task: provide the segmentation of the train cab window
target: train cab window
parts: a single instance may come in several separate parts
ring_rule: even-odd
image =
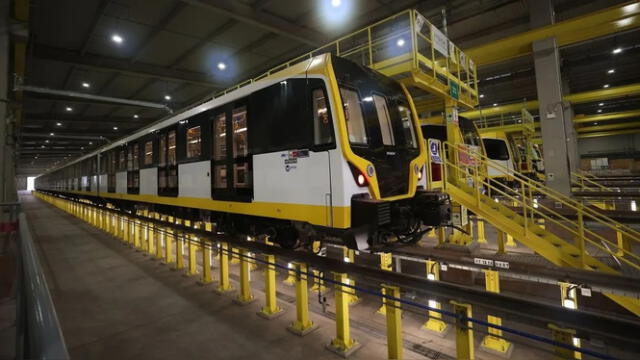
[[[233,135],[233,140],[234,176],[233,176],[235,188],[247,188],[250,186],[249,171],[249,164],[247,161],[243,161],[239,158],[246,158],[248,154],[247,129],[247,112],[246,105],[238,108],[233,109],[232,113]]]
[[[144,156],[143,163],[146,167],[146,165],[151,165],[153,162],[153,141],[146,141],[144,145]]]
[[[186,156],[188,159],[200,157],[202,151],[201,146],[201,126],[197,126],[188,129],[186,133]]]
[[[362,109],[359,97],[357,92],[351,89],[341,88],[340,90],[342,99],[349,140],[351,144],[360,145],[366,145],[368,142],[365,125]]]
[[[312,93],[314,129],[314,145],[321,145],[330,144],[333,142],[333,138],[330,115],[329,113],[327,101],[325,93],[322,89],[314,89]]]
[[[371,97],[364,98],[364,101],[373,101],[375,106],[376,111],[380,127],[382,137],[383,145],[390,146],[395,146],[395,141],[392,124],[390,118],[386,100],[384,97],[375,94]]]
[[[401,122],[402,126],[402,130],[405,136],[405,140],[407,147],[412,148],[417,148],[418,146],[414,129],[411,113],[408,107],[402,105],[398,105],[398,110],[400,114]]]
[[[484,138],[482,140],[486,149],[487,157],[493,160],[500,160],[505,161],[510,159],[507,143],[503,139],[498,139]]]

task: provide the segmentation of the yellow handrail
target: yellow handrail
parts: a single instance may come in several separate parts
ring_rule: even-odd
[[[577,172],[572,172],[571,174],[572,178],[572,182],[575,186],[580,188],[580,190],[585,191],[594,191],[593,188],[597,189],[604,192],[613,192],[614,190],[610,188],[606,187],[599,183],[590,179],[590,178],[581,174]]]
[[[580,203],[552,189],[546,187],[540,183],[490,161],[484,155],[469,151],[465,145],[445,143],[443,157],[445,171],[444,182],[445,190],[447,185],[460,186],[460,174],[468,174],[471,168],[476,175],[480,168],[485,166],[495,168],[504,173],[511,174],[513,179],[519,185],[516,189],[498,185],[494,182],[474,175],[477,206],[481,206],[480,188],[484,187],[493,193],[506,197],[523,209],[523,225],[526,237],[529,220],[533,223],[536,217],[543,218],[575,236],[582,261],[587,255],[585,247],[586,242],[612,256],[624,255],[617,258],[622,262],[640,270],[640,257],[631,251],[631,246],[627,249],[586,227],[585,222],[593,222],[603,227],[613,230],[630,241],[640,243],[640,233],[623,224],[619,223],[589,207],[585,207]],[[559,202],[560,207],[575,210],[579,222],[574,222],[554,209],[541,202],[534,201],[534,196],[539,194],[545,196],[549,201],[554,203],[555,208]],[[460,154],[464,154],[466,159],[471,159],[470,165],[460,164]]]

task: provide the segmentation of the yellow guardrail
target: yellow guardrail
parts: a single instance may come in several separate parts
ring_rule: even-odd
[[[216,97],[229,93],[317,55],[328,53],[347,58],[360,64],[379,71],[386,75],[422,88],[441,97],[451,97],[453,87],[461,103],[469,107],[473,107],[478,104],[477,67],[469,57],[451,42],[434,26],[416,10],[409,9],[384,19],[272,68],[254,78],[248,79],[234,86],[215,94]]]
[[[571,180],[572,188],[576,188],[581,191],[594,191],[609,192],[613,192],[614,189],[604,186],[588,177],[577,172],[571,172]]]
[[[522,209],[522,222],[512,218],[509,223],[518,222],[520,233],[512,235],[526,238],[530,235],[545,236],[546,232],[569,244],[577,247],[578,253],[564,254],[570,257],[577,257],[582,268],[596,270],[614,270],[606,265],[599,266],[600,262],[595,260],[586,248],[588,244],[633,268],[640,270],[640,258],[632,249],[640,244],[640,232],[616,221],[587,206],[519,173],[511,171],[490,161],[484,155],[469,151],[465,145],[446,143],[444,145],[443,155],[445,174],[443,175],[445,192],[449,186],[464,188],[474,193],[477,207],[488,206],[482,189],[486,190],[489,196],[501,196]],[[510,187],[489,180],[477,175],[482,167],[492,167],[501,172],[511,174],[516,186]],[[620,241],[613,241],[593,230],[593,226],[586,227],[586,223],[594,224],[599,229],[611,229],[618,239],[623,239],[629,243],[623,247]],[[556,229],[568,233],[569,242],[566,235],[558,236],[535,225],[537,219],[544,219],[548,227],[551,223]],[[559,209],[567,209],[575,213],[578,221],[568,218],[566,213],[562,213]],[[501,222],[501,213],[496,212],[496,219],[488,219]],[[470,180],[474,181],[473,186],[469,186]]]
[[[480,132],[486,131],[501,130],[498,128],[504,128],[504,131],[520,131],[529,135],[533,135],[535,132],[535,125],[533,116],[523,107],[519,113],[507,113],[490,116],[482,116],[474,122]]]

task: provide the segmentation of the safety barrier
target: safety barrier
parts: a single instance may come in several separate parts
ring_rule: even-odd
[[[557,356],[571,356],[576,353],[611,360],[612,356],[576,346],[576,338],[573,330],[550,324],[551,338],[535,335],[504,326],[490,317],[486,321],[473,317],[471,304],[457,301],[449,301],[452,311],[443,309],[441,305],[430,302],[426,305],[401,297],[400,287],[382,283],[382,292],[356,285],[345,272],[337,272],[329,277],[310,269],[304,262],[296,261],[290,266],[277,263],[274,254],[264,250],[261,257],[236,243],[238,247],[235,251],[228,242],[211,240],[216,236],[215,226],[210,223],[199,224],[159,214],[125,214],[82,202],[76,202],[43,193],[35,193],[39,197],[113,235],[126,245],[171,265],[173,269],[184,271],[188,275],[196,275],[183,264],[179,266],[180,257],[188,256],[189,264],[197,259],[190,254],[172,253],[172,249],[179,249],[193,244],[201,249],[203,267],[209,267],[213,257],[218,260],[220,271],[216,289],[221,294],[234,290],[229,281],[229,258],[238,256],[240,265],[239,295],[233,301],[240,305],[251,303],[254,299],[248,276],[252,263],[262,263],[265,269],[265,304],[257,314],[269,320],[278,316],[284,311],[277,305],[275,273],[277,269],[292,273],[296,296],[296,318],[287,329],[302,337],[318,327],[310,318],[308,303],[308,281],[313,280],[315,284],[325,283],[334,285],[336,329],[335,336],[326,348],[346,357],[360,346],[350,333],[349,310],[350,299],[356,292],[376,296],[382,299],[386,321],[388,359],[403,359],[403,336],[401,311],[413,309],[429,315],[429,321],[441,322],[440,326],[454,326],[456,330],[456,358],[461,359],[474,359],[473,333],[484,331],[472,325],[487,327],[487,336],[498,342],[504,341],[504,333],[553,346],[552,352]],[[202,268],[202,282],[211,284],[212,278]],[[433,274],[435,265],[427,263],[427,274]],[[167,225],[158,224],[157,219],[164,219],[168,221]],[[202,236],[203,231],[211,233],[211,237]],[[381,256],[381,261],[389,262],[386,256]],[[436,277],[427,276],[428,280],[437,281]],[[248,238],[248,245],[254,240]],[[174,228],[171,224],[180,224]],[[425,328],[430,329],[426,323]]]
[[[480,215],[502,231],[512,236],[556,265],[580,268],[613,274],[624,272],[624,265],[635,270],[640,270],[640,257],[633,249],[640,241],[640,233],[628,226],[615,221],[596,210],[545,186],[541,183],[492,162],[483,155],[468,149],[465,145],[445,143],[443,151],[445,190],[454,200]],[[507,185],[489,180],[478,175],[481,169],[491,167],[504,174],[511,174],[514,184]],[[640,316],[640,300],[610,294],[606,295],[634,313]],[[597,257],[603,254],[618,261],[622,268],[615,269]],[[522,211],[519,214],[494,200],[495,195],[501,197]],[[573,221],[561,213],[558,209],[567,209],[576,213],[577,221]],[[615,242],[599,233],[605,228],[618,235]],[[538,220],[544,220],[544,227],[539,224]]]
[[[595,181],[595,177],[586,176],[578,172],[571,172],[571,183],[573,191],[585,191],[612,192],[618,190],[613,188],[603,186],[599,181]]]

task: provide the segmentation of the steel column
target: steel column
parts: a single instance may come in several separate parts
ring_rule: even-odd
[[[229,281],[229,247],[228,243],[223,242],[219,244],[219,252],[220,256],[219,267],[219,282],[215,292],[219,293],[230,292],[233,288]]]
[[[347,274],[343,273],[337,273],[333,276],[336,282],[335,289],[336,329],[336,337],[327,345],[327,349],[344,357],[346,357],[360,347],[360,344],[351,338],[349,320],[349,300],[351,289],[350,289],[342,284],[347,284]]]
[[[266,266],[265,271],[265,304],[257,314],[262,317],[268,319],[272,319],[283,314],[284,310],[277,305],[276,294],[276,261],[274,255],[265,255]]]
[[[250,263],[247,249],[241,248],[243,249],[239,249],[240,265],[240,294],[234,299],[234,303],[241,305],[246,305],[252,303],[255,299],[251,292],[250,281]]]
[[[296,320],[289,325],[287,329],[296,335],[303,336],[315,330],[318,326],[311,321],[309,317],[308,300],[308,268],[306,264],[295,261],[294,266],[296,274]]]

